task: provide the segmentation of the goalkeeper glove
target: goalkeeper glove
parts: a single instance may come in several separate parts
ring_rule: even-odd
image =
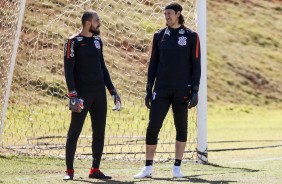
[[[189,85],[188,84],[188,89],[187,94],[184,98],[185,102],[189,105],[188,106],[189,109],[196,106],[198,103],[198,93],[199,87],[200,86],[196,85],[192,87]]]
[[[145,101],[145,105],[146,105],[148,109],[150,109],[152,101],[152,88],[151,84],[147,84],[146,91]]]
[[[80,113],[84,107],[83,102],[85,101],[81,99],[78,99],[77,94],[78,93],[74,90],[70,92],[69,92],[68,96],[70,100],[69,101],[69,110],[72,110],[70,111]]]
[[[114,105],[112,109],[113,110],[117,110],[117,111],[121,110],[121,102],[120,98],[115,89],[113,89],[109,91],[111,95],[112,96],[114,101]]]

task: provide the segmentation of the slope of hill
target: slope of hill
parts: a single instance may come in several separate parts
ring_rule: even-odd
[[[208,97],[209,101],[214,101],[238,103],[259,105],[272,104],[277,104],[282,102],[282,54],[281,50],[282,40],[282,1],[250,0],[208,0],[208,18],[207,25],[208,33],[207,37],[208,51]]]
[[[280,105],[282,101],[282,54],[281,50],[282,36],[282,0],[207,0],[207,24],[208,70],[208,102],[251,104],[259,105],[270,104]],[[79,29],[80,25],[79,19],[81,10],[62,0],[44,0],[44,2],[29,2],[29,7],[26,11],[25,21],[23,28],[22,39],[23,43],[20,48],[22,53],[18,58],[17,68],[15,75],[13,86],[18,89],[22,86],[27,86],[26,82],[44,92],[56,94],[56,96],[63,96],[66,90],[62,75],[63,67],[60,55],[53,50],[62,50],[64,39]],[[143,97],[147,69],[146,65],[149,58],[149,54],[152,32],[163,25],[163,20],[156,19],[145,13],[144,9],[154,5],[154,1],[146,1],[142,3],[130,2],[120,4],[110,0],[103,10],[109,12],[114,8],[119,18],[111,14],[104,14],[100,12],[104,27],[109,31],[103,33],[105,45],[105,54],[106,60],[114,60],[109,65],[113,77],[117,85],[123,86],[128,93]],[[132,21],[143,18],[141,23],[147,34],[139,30],[133,23],[129,25],[119,19],[130,15]],[[63,14],[57,25],[43,25],[46,21],[52,18],[56,19],[55,13]],[[46,67],[51,75],[48,79],[41,78],[39,74],[45,72],[40,67]],[[34,71],[23,75],[21,70],[28,70],[35,67]],[[162,14],[161,9],[156,5],[154,14]],[[46,26],[47,33],[38,31],[41,26]],[[34,14],[42,13],[40,21]],[[31,55],[36,51],[43,55],[35,56]],[[127,63],[119,62],[121,58],[126,58]],[[24,64],[28,59],[30,67]],[[48,53],[52,53],[52,57],[46,57]],[[52,42],[51,39],[57,38],[57,42]],[[113,20],[118,22],[113,25]],[[131,52],[133,48],[137,52]],[[37,45],[34,50],[30,49]],[[55,32],[56,34],[48,35]],[[119,30],[114,32],[111,30]]]

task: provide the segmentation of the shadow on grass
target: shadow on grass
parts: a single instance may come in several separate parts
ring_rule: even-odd
[[[223,174],[232,173],[245,172],[250,173],[254,172],[258,172],[261,170],[253,169],[244,168],[232,167],[224,166],[216,164],[210,163],[205,164],[205,165],[221,169],[228,169],[233,171],[229,171],[218,173],[214,173],[198,175],[192,175],[194,176],[185,177],[189,179],[189,182],[198,183],[209,183],[213,184],[218,183],[224,184],[229,183],[236,182],[238,181],[224,180],[214,180],[210,181],[205,179],[199,178],[200,177],[204,175],[208,175]]]
[[[223,166],[216,164],[210,163],[206,163],[208,164],[204,164],[206,165],[218,168],[225,169],[239,170],[243,172],[258,172],[261,170],[253,169],[243,168],[233,167]]]
[[[0,155],[0,159],[7,160],[11,160],[17,162],[22,162],[30,164],[36,165],[39,164],[34,161],[32,161],[28,160],[28,157],[18,157],[14,155],[10,156]]]
[[[161,183],[169,182],[170,183],[189,183],[187,182],[196,183],[206,183],[215,184],[219,183],[223,184],[232,183],[238,182],[239,181],[227,180],[220,180],[217,178],[213,178],[216,180],[210,179],[211,180],[200,178],[203,176],[213,175],[222,174],[239,173],[237,172],[248,173],[259,172],[260,170],[255,169],[243,168],[224,166],[212,163],[207,163],[206,166],[212,167],[218,169],[219,173],[211,173],[196,175],[189,176],[181,178],[163,177],[159,178],[155,177],[151,178],[146,178],[138,180],[131,181],[125,182],[127,181],[107,180],[98,180],[94,179],[94,180],[81,178],[73,180],[75,181],[85,183],[96,183],[101,184],[105,183],[110,184],[127,184],[142,183],[146,182],[150,183],[154,183],[154,181]],[[223,169],[227,169],[224,172]]]
[[[187,182],[196,183],[204,183],[219,184],[217,183],[225,184],[233,182],[237,182],[238,181],[222,180],[214,180],[212,181],[204,179],[193,177],[189,177],[177,178],[179,179],[175,178],[155,178],[154,176],[154,178],[143,180],[143,179],[139,181],[134,182],[136,183],[141,182],[139,183],[148,182],[154,182],[154,180],[159,181],[180,183],[189,183]]]
[[[72,181],[82,182],[82,183],[97,184],[134,184],[134,182],[128,182],[113,180],[114,179],[108,180],[101,180],[93,179],[93,182],[90,178],[89,180],[85,179],[75,179]]]
[[[135,181],[136,183],[141,182],[154,182],[154,180],[159,181],[169,181],[173,182],[171,181],[178,182],[188,182],[190,181],[188,177],[181,178],[179,179],[168,177],[167,178],[163,177],[163,178],[154,177],[152,178],[141,179],[138,181],[139,180]]]
[[[12,157],[7,156],[3,155],[0,155],[0,159],[3,159],[12,160]]]
[[[230,151],[245,150],[251,150],[260,149],[264,149],[273,148],[282,147],[282,145],[280,144],[278,145],[262,146],[254,147],[250,147],[238,148],[234,148],[218,149],[212,149],[208,151],[210,152],[217,152]]]
[[[193,177],[186,177],[182,178],[178,178],[180,179],[172,178],[157,178],[143,179],[135,181],[129,182],[113,180],[96,180],[92,181],[84,179],[76,179],[72,181],[74,181],[86,183],[93,184],[106,184],[104,183],[111,184],[130,184],[148,182],[161,181],[165,182],[169,182],[186,183],[190,182],[197,183],[209,183],[214,184],[219,183],[224,184],[233,182],[237,182],[236,181],[224,180],[215,180],[211,181],[204,179]]]
[[[226,184],[236,182],[238,181],[223,180],[216,180],[210,181],[205,179],[197,178],[189,177],[189,182],[196,183],[205,183],[216,184],[220,183],[221,184]]]

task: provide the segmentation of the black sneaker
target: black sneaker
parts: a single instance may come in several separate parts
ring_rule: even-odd
[[[89,178],[102,179],[112,179],[112,177],[111,176],[107,176],[104,174],[99,170],[95,169],[96,170],[92,169],[91,169],[89,174]]]
[[[66,173],[66,174],[63,179],[64,180],[73,180],[74,174],[74,170],[69,169],[65,171]]]

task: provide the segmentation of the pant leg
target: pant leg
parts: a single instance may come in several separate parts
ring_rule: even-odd
[[[187,140],[188,119],[188,112],[187,103],[185,103],[184,98],[184,97],[186,94],[186,90],[175,90],[172,102],[172,107],[174,119],[174,122],[176,130],[176,140],[182,142],[186,142]]]
[[[71,115],[71,121],[67,136],[66,147],[65,153],[66,155],[66,163],[67,169],[73,169],[73,165],[75,153],[76,152],[77,142],[80,134],[86,117],[92,103],[93,99],[91,99],[91,96],[86,94],[79,94],[79,98],[82,98],[84,101],[84,108],[81,113],[72,112]]]
[[[102,155],[104,146],[105,130],[106,125],[107,105],[106,93],[107,92],[103,91],[102,92],[96,93],[95,94],[94,102],[91,107],[90,109],[90,113],[92,125],[93,134],[92,135],[92,154],[93,160],[92,167],[95,168],[99,168]]]
[[[163,123],[164,119],[166,116],[170,106],[171,102],[171,98],[170,91],[157,89],[154,93],[155,98],[153,100],[151,104],[150,112],[149,117],[149,121],[146,134],[146,144],[149,145],[156,145],[157,143],[158,135]]]

